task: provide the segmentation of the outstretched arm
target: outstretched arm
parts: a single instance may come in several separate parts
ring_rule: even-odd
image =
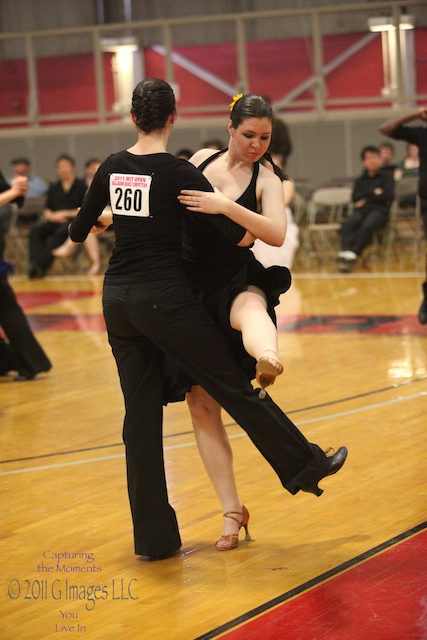
[[[405,115],[400,117],[401,118],[392,119],[384,123],[379,129],[382,134],[386,136],[391,136],[396,129],[401,126],[405,124],[414,120],[419,119],[427,121],[427,108],[421,108],[417,110]]]

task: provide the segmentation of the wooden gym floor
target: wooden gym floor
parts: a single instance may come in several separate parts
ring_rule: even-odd
[[[242,430],[225,416],[235,456],[235,467],[240,493],[251,514],[249,530],[254,539],[229,552],[218,552],[213,545],[221,531],[221,509],[203,469],[195,445],[185,403],[166,407],[164,441],[170,499],[177,512],[183,540],[182,554],[162,562],[144,563],[134,555],[121,436],[123,405],[115,365],[107,342],[101,311],[102,277],[58,276],[35,281],[16,276],[11,282],[39,339],[54,363],[52,371],[30,382],[16,383],[11,376],[0,378],[1,508],[2,515],[0,605],[0,637],[5,640],[47,640],[64,637],[110,640],[189,640],[215,638],[266,640],[367,640],[402,640],[427,637],[427,481],[426,458],[427,396],[427,329],[416,322],[424,273],[424,256],[415,265],[408,256],[384,263],[375,257],[348,275],[339,275],[333,262],[319,262],[298,257],[292,289],[282,299],[278,312],[280,355],[286,369],[270,393],[310,440],[324,447],[348,445],[349,459],[340,474],[322,481],[323,496],[288,495]]]

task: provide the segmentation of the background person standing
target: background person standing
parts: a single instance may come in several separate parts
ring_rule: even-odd
[[[404,116],[387,121],[380,127],[380,131],[383,135],[388,136],[396,140],[403,140],[407,142],[418,146],[419,152],[418,189],[418,193],[421,203],[421,213],[425,236],[427,239],[427,126],[410,127],[405,125],[418,119],[427,123],[427,108],[423,107]],[[418,314],[418,319],[421,324],[427,324],[427,273],[426,280],[422,285],[423,293],[423,299]]]

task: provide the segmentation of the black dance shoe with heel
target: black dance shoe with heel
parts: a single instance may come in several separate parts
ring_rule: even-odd
[[[343,446],[338,449],[333,455],[327,456],[328,466],[327,472],[324,477],[330,476],[335,474],[341,469],[345,462],[348,454],[348,449]],[[301,487],[302,491],[311,493],[317,496],[322,496],[323,490],[319,488],[317,483],[309,487]]]

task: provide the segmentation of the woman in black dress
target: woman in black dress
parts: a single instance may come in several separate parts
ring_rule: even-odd
[[[292,281],[287,267],[276,266],[265,269],[255,258],[249,246],[256,237],[271,245],[282,246],[286,230],[286,214],[282,182],[287,176],[275,165],[267,152],[271,138],[273,114],[270,104],[262,97],[254,94],[239,95],[233,99],[228,126],[229,146],[218,152],[203,148],[189,160],[204,173],[215,189],[214,194],[187,190],[178,198],[189,210],[214,214],[224,213],[248,231],[238,246],[232,244],[221,234],[205,230],[197,217],[186,220],[185,248],[184,255],[187,261],[187,271],[191,282],[203,292],[202,303],[221,330],[234,357],[242,366],[249,380],[256,379],[264,390],[284,370],[278,358],[278,342],[274,309],[279,301],[279,295],[287,291]],[[218,550],[230,550],[238,545],[238,528],[243,519],[248,520],[248,514],[238,497],[232,462],[232,452],[221,417],[221,406],[200,386],[193,386],[187,397],[200,454],[221,503],[224,515],[222,536],[216,543]],[[261,159],[269,161],[269,169],[260,163]],[[266,397],[262,390],[259,397]]]
[[[96,222],[109,201],[112,208],[116,242],[104,280],[103,308],[109,340],[117,365],[125,404],[124,435],[130,504],[133,518],[136,554],[152,559],[159,559],[177,552],[181,544],[175,512],[169,503],[164,471],[162,439],[162,412],[164,396],[165,352],[171,353],[186,373],[202,385],[239,423],[274,469],[283,485],[293,494],[301,490],[319,494],[318,481],[342,468],[348,451],[344,447],[328,458],[319,446],[309,443],[282,411],[268,397],[262,402],[231,356],[216,326],[198,301],[187,279],[182,258],[182,223],[185,216],[193,216],[176,199],[183,188],[208,191],[213,189],[204,176],[192,165],[167,153],[166,146],[176,115],[175,100],[171,87],[161,79],[145,79],[134,89],[131,114],[137,130],[137,141],[132,147],[112,155],[100,166],[78,214],[70,226],[70,238],[76,242],[83,242],[94,224],[103,229],[109,222]],[[235,244],[242,238],[241,229],[230,226],[226,217],[200,215],[208,225],[219,226]]]

